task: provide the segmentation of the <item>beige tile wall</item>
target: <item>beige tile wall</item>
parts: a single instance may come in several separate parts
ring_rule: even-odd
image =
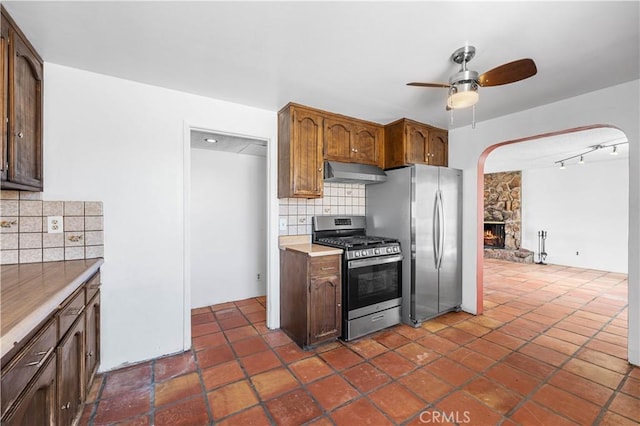
[[[2,190],[0,194],[0,264],[14,264],[96,258],[104,256],[103,204],[98,201],[41,201],[41,193]],[[64,233],[47,233],[47,216],[63,216]]]
[[[365,184],[358,184],[324,183],[324,194],[323,198],[317,199],[300,199],[292,198],[279,200],[279,214],[280,218],[286,218],[287,222],[287,231],[280,230],[279,235],[296,235],[311,234],[312,216],[331,215],[365,215]]]

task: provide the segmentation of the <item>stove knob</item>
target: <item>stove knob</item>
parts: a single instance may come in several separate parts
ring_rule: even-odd
[[[361,254],[363,257],[367,256],[367,250],[362,250]]]
[[[356,250],[354,254],[355,256],[356,257],[360,257],[360,253],[357,251]]]
[[[397,247],[394,247],[394,252],[399,252],[399,247],[395,246]]]
[[[379,249],[375,249],[374,253],[377,255],[380,254],[380,250]]]
[[[393,250],[393,248],[391,247],[387,247],[386,250],[387,253],[391,253]]]

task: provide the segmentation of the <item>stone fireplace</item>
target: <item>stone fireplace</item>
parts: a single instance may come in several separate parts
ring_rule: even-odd
[[[484,222],[484,248],[499,248],[501,249],[505,248],[505,222]]]
[[[485,257],[498,258],[529,263],[533,263],[533,252],[521,248],[521,171],[515,171],[484,174],[484,237]]]

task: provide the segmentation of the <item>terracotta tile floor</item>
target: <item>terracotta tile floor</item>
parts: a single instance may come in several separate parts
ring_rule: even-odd
[[[550,265],[524,265],[495,260],[485,260],[485,314],[477,317],[461,312],[447,314],[415,328],[400,325],[353,342],[333,342],[308,352],[300,350],[282,331],[265,328],[265,297],[195,309],[192,313],[193,349],[183,354],[161,358],[99,375],[83,412],[81,424],[174,425],[301,425],[421,424],[628,425],[640,423],[640,369],[626,363],[627,302],[626,275]]]

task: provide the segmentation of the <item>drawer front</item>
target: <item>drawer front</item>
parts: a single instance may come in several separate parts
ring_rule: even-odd
[[[71,296],[69,301],[64,305],[57,315],[58,323],[58,340],[61,340],[75,321],[83,312],[85,308],[85,290],[82,286],[78,291]]]
[[[310,277],[326,275],[340,274],[340,256],[326,256],[314,258],[311,260],[310,271]]]
[[[39,370],[53,354],[57,343],[56,326],[56,321],[51,319],[31,341],[27,346],[16,355],[2,372],[1,383],[1,407],[3,415]]]
[[[101,283],[100,271],[98,271],[88,280],[85,286],[86,288],[86,298],[85,300],[87,304],[99,290]]]

